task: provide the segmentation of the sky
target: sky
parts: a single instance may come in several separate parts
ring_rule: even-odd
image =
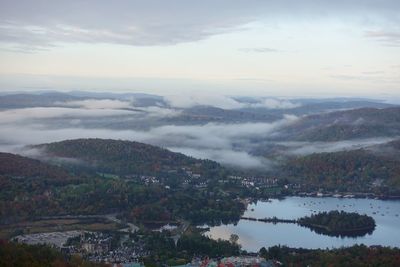
[[[180,93],[215,93],[228,95],[297,96],[355,96],[389,98],[400,98],[400,0],[281,0],[277,1],[267,0],[148,0],[144,1],[126,0],[113,1],[99,0],[71,0],[67,1],[47,0],[0,0],[0,91],[39,90],[84,90],[145,92],[165,95]]]

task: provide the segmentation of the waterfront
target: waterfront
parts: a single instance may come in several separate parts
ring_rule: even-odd
[[[400,229],[398,226],[400,223],[400,201],[396,200],[390,201],[386,200],[366,199],[340,198],[326,197],[327,198],[309,197],[289,197],[282,200],[273,199],[269,202],[259,202],[255,204],[249,204],[247,209],[243,216],[248,217],[262,218],[275,216],[282,219],[295,219],[315,213],[324,211],[337,210],[343,210],[349,212],[355,212],[372,216],[375,220],[377,225],[375,230],[372,234],[361,237],[353,238],[348,238],[332,237],[318,234],[307,228],[292,224],[279,223],[277,224],[245,220],[241,220],[235,225],[231,224],[212,227],[206,234],[214,238],[229,239],[231,234],[237,234],[243,249],[254,252],[259,250],[262,247],[268,247],[276,245],[285,245],[291,247],[316,248],[335,248],[345,246],[350,246],[355,244],[378,245],[400,247]]]

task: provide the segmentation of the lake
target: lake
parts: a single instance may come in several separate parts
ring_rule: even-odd
[[[268,247],[276,245],[284,245],[298,248],[300,247],[313,249],[318,248],[335,248],[345,246],[350,246],[355,244],[378,245],[400,247],[400,200],[395,200],[391,201],[387,200],[341,198],[293,197],[289,197],[281,200],[274,199],[269,202],[259,202],[255,204],[250,204],[243,216],[248,217],[262,218],[275,216],[280,219],[295,219],[318,212],[334,210],[341,210],[349,212],[355,212],[372,216],[375,220],[377,225],[373,233],[362,237],[353,238],[347,237],[334,237],[318,234],[307,228],[292,224],[280,223],[276,224],[244,220],[240,220],[237,225],[231,224],[213,227],[205,234],[215,239],[220,238],[228,240],[231,234],[237,234],[239,237],[239,242],[246,251],[256,252],[262,247]]]

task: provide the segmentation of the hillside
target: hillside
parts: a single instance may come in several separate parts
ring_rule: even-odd
[[[23,218],[34,217],[40,215],[46,215],[55,214],[63,211],[65,209],[60,207],[60,199],[54,199],[56,193],[60,190],[71,186],[75,186],[84,182],[86,178],[75,176],[62,168],[44,163],[38,160],[28,158],[17,155],[6,153],[0,153],[0,223],[5,223],[17,221]]]
[[[304,117],[295,124],[288,127],[281,132],[284,139],[288,139],[302,141],[333,141],[364,138],[391,136],[396,136],[400,135],[400,108],[397,107],[379,109],[375,108],[364,108],[326,113]]]
[[[97,139],[79,139],[35,146],[43,152],[42,158],[53,164],[57,163],[59,167],[36,160],[10,154],[3,154],[4,159],[0,165],[0,224],[6,224],[28,220],[36,220],[44,216],[67,215],[92,215],[118,213],[121,218],[130,221],[139,222],[175,221],[182,218],[193,222],[213,224],[222,221],[237,220],[244,208],[244,204],[237,200],[237,188],[223,188],[214,186],[219,180],[227,176],[228,172],[215,162],[199,160],[160,148],[135,142]]]
[[[42,151],[46,159],[51,158],[52,160],[64,165],[72,165],[64,159],[72,159],[81,161],[81,165],[98,172],[108,173],[120,175],[140,174],[153,175],[163,173],[173,174],[185,168],[191,171],[207,177],[224,170],[218,163],[207,160],[198,160],[184,155],[180,153],[175,153],[165,149],[137,142],[106,139],[77,139],[53,143],[38,145],[33,147]]]
[[[198,123],[205,122],[235,123],[242,122],[256,122],[260,121],[265,122],[271,122],[282,118],[284,116],[280,114],[277,115],[273,114],[269,111],[262,113],[257,111],[256,109],[231,110],[207,106],[198,106],[186,109],[185,109],[182,116],[175,120],[182,120],[186,116],[189,122],[194,122]]]
[[[25,178],[39,178],[43,179],[64,180],[71,176],[63,169],[56,166],[49,165],[41,162],[41,161],[17,155],[8,153],[0,153],[0,175],[5,176]]]
[[[280,167],[279,174],[282,177],[286,177],[314,189],[323,188],[331,191],[338,190],[344,192],[348,191],[353,192],[358,191],[371,192],[383,190],[387,193],[396,193],[400,192],[400,162],[397,158],[385,157],[361,149],[357,150],[329,153],[321,153],[304,156],[300,156],[289,160],[287,163]]]
[[[71,101],[78,100],[82,100],[82,98],[63,93],[53,92],[54,93],[30,94],[25,93],[23,94],[12,94],[8,95],[0,96],[0,109],[18,108],[37,107],[43,107],[54,106],[54,103],[59,102]]]
[[[33,267],[54,266],[75,267],[79,266],[94,267],[105,267],[110,265],[99,263],[95,263],[84,261],[81,257],[77,256],[69,258],[56,249],[49,246],[43,245],[33,245],[19,244],[11,242],[0,240],[0,266],[5,267],[11,267],[18,266],[22,267],[26,266]]]

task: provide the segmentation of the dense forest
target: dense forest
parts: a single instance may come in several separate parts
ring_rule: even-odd
[[[397,158],[385,157],[373,154],[363,149],[358,150],[326,153],[321,153],[298,157],[291,159],[277,170],[278,177],[285,177],[292,181],[306,185],[307,188],[314,189],[323,188],[330,191],[353,192],[372,192],[388,194],[400,194],[400,162]],[[374,185],[374,181],[382,181],[382,184]]]
[[[97,172],[124,175],[136,174],[147,175],[156,175],[162,173],[166,173],[173,174],[183,167],[189,168],[193,172],[208,177],[215,175],[226,170],[217,163],[209,160],[200,160],[186,156],[180,153],[175,153],[163,148],[136,142],[106,139],[77,139],[34,146],[33,148],[39,149],[43,153],[42,158],[62,165],[66,165],[70,167],[75,164],[77,168],[85,168],[93,170]]]
[[[362,245],[356,245],[348,248],[332,249],[317,249],[317,250],[290,248],[283,246],[274,246],[267,249],[262,247],[258,253],[266,259],[280,262],[282,266],[292,267],[297,266],[338,266],[349,267],[376,266],[395,267],[400,266],[400,250],[397,248],[392,248],[377,246],[369,247]],[[146,266],[160,266],[163,264],[174,265],[185,264],[190,261],[193,255],[202,256],[206,255],[215,258],[226,255],[240,255],[240,247],[231,241],[213,240],[197,234],[190,236],[184,236],[176,246],[170,238],[163,233],[154,232],[150,235],[146,235],[145,244],[153,248],[150,255],[143,259]],[[4,241],[0,241],[0,266],[9,267],[19,266],[22,267],[86,267],[109,266],[104,264],[86,262],[77,256],[67,257],[56,250],[44,245],[29,245],[17,244]]]
[[[11,154],[2,153],[0,167],[0,223],[12,223],[24,220],[35,220],[44,216],[67,215],[93,215],[113,213],[119,213],[122,219],[137,223],[149,221],[174,221],[180,219],[185,219],[195,223],[201,223],[218,224],[222,222],[234,221],[238,220],[245,207],[237,198],[238,194],[234,192],[230,193],[212,185],[198,188],[194,186],[183,188],[181,186],[169,187],[161,183],[154,183],[148,184],[136,179],[125,179],[118,176],[103,176],[96,173],[78,172],[73,173],[60,167],[53,166],[39,161]]]
[[[375,229],[375,221],[372,217],[365,215],[361,215],[357,213],[351,212],[352,213],[347,212],[334,210],[335,211],[323,212],[304,217],[297,220],[298,224],[308,227],[318,232],[329,235],[348,236],[353,236],[364,235],[371,232]]]
[[[18,244],[0,240],[0,266],[5,267],[57,267],[105,267],[110,265],[97,263],[93,263],[82,260],[81,258],[77,256],[67,257],[57,250],[44,245],[32,245]]]
[[[68,172],[61,168],[40,162],[41,161],[8,153],[0,153],[0,175],[7,175],[15,177],[28,177],[42,179],[51,179],[54,181],[63,181],[67,180],[71,178],[71,176]]]
[[[284,137],[292,140],[305,141],[334,141],[378,137],[398,136],[400,133],[400,108],[396,107],[388,108],[364,108],[340,111],[311,115],[303,118],[296,123],[287,127],[283,134]]]
[[[292,267],[321,266],[330,266],[353,267],[371,266],[394,267],[400,266],[400,250],[397,248],[392,248],[376,246],[370,247],[363,245],[357,245],[347,248],[319,250],[298,249],[278,246],[271,247],[267,249],[263,247],[260,251],[260,254],[267,259],[274,259],[281,262],[282,266]]]
[[[28,220],[37,220],[44,216],[65,215],[93,215],[117,213],[122,222],[132,222],[137,225],[190,222],[196,225],[206,224],[210,226],[238,221],[246,206],[240,199],[247,197],[266,197],[265,191],[241,186],[241,182],[225,180],[230,172],[215,162],[198,160],[162,149],[133,142],[93,139],[81,139],[44,145],[37,147],[45,156],[42,161],[6,153],[0,153],[0,223],[7,224]],[[396,192],[399,170],[396,159],[382,158],[362,150],[357,151],[319,154],[292,159],[289,166],[283,172],[285,179],[280,180],[279,184],[293,181],[308,185],[311,190],[315,184],[330,190],[371,190],[372,183],[378,179],[384,179],[385,183],[393,186],[387,192]],[[141,236],[152,256],[145,259],[148,265],[156,265],[166,261],[170,263],[185,263],[194,255],[207,255],[213,257],[241,254],[240,247],[235,243],[219,240],[213,240],[196,232],[190,232],[181,236],[176,247],[168,233],[148,232]],[[348,230],[366,226],[374,227],[375,223],[365,216],[335,212],[331,212],[300,219],[298,223],[326,233],[339,234],[344,229]],[[42,266],[50,266],[54,260],[61,266],[73,266],[78,259],[73,258],[58,262],[58,255],[38,264]],[[323,251],[315,257],[315,251],[307,255],[307,262],[317,261],[330,257],[332,251]],[[141,180],[142,175],[152,175],[159,181],[147,183]],[[21,250],[13,245],[6,244],[4,249],[15,249],[21,253],[27,248]],[[288,266],[297,259],[293,256],[284,258]],[[33,260],[34,256],[21,256],[22,260],[27,257]],[[194,178],[192,173],[198,173],[200,177]],[[68,152],[70,145],[74,149]],[[344,256],[348,252],[340,252]]]
[[[196,231],[182,235],[176,244],[174,242],[170,235],[167,231],[160,232],[154,231],[149,231],[145,232],[139,232],[131,235],[137,241],[144,242],[146,248],[150,253],[148,257],[143,258],[144,262],[146,266],[161,266],[166,263],[170,266],[173,265],[181,265],[190,262],[194,256],[215,258],[241,255],[240,247],[235,240],[214,240]]]

